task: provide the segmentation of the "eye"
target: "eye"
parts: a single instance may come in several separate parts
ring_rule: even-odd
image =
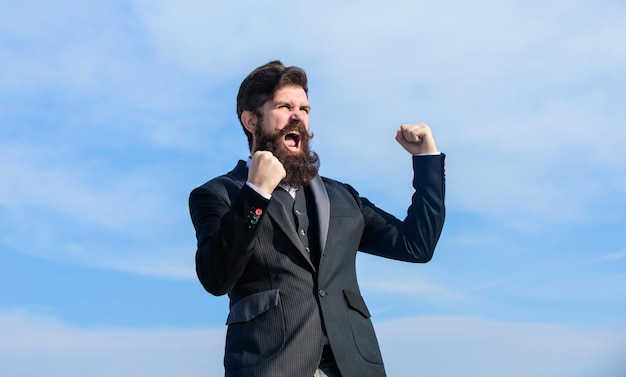
[[[307,114],[309,114],[311,109],[309,108],[311,107],[302,107],[299,109],[303,111]]]

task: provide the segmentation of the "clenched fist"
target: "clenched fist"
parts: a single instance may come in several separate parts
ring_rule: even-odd
[[[426,154],[434,154],[439,153],[436,147],[434,138],[430,129],[426,124],[403,124],[397,131],[396,139],[404,148],[406,150],[413,155]]]
[[[281,162],[269,151],[257,151],[252,156],[247,178],[249,182],[262,191],[270,195],[286,175],[286,172]]]

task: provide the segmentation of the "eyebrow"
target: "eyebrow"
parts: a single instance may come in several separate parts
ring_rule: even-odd
[[[282,100],[284,101],[275,101],[275,106],[279,106],[286,105],[293,107],[295,107],[292,102],[287,100]],[[311,105],[309,104],[305,105],[297,106],[301,109],[305,109],[309,110],[311,109]]]

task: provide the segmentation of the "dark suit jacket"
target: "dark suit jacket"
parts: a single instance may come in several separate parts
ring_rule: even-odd
[[[227,376],[311,377],[319,363],[325,341],[329,343],[343,377],[385,376],[382,358],[367,307],[360,293],[355,270],[355,258],[358,250],[388,258],[412,262],[429,262],[442,229],[445,215],[444,198],[444,155],[413,157],[415,191],[406,218],[402,221],[376,207],[348,185],[317,176],[309,185],[315,199],[321,252],[319,267],[312,263],[296,232],[292,213],[273,197],[268,201],[245,184],[247,173],[246,162],[240,161],[234,170],[210,181],[192,191],[189,201],[191,215],[197,238],[196,268],[199,279],[206,290],[215,295],[229,294],[230,302],[224,362]]]

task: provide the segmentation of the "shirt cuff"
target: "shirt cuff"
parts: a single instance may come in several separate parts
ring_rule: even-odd
[[[441,152],[437,152],[433,153],[428,153],[418,154],[412,155],[416,157],[423,156],[436,156],[441,155]]]
[[[256,192],[263,197],[268,200],[271,198],[271,194],[268,194],[261,190],[250,182],[246,181],[246,185],[248,186]]]

